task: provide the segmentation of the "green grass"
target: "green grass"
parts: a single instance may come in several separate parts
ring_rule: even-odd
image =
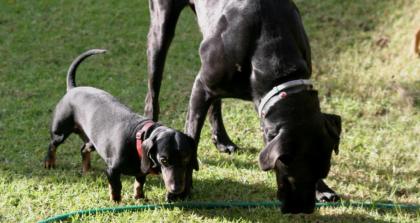
[[[49,139],[49,127],[54,106],[65,92],[65,73],[71,61],[80,53],[91,48],[106,48],[110,53],[91,58],[79,68],[77,84],[94,86],[106,90],[137,111],[142,111],[147,86],[146,73],[146,40],[149,18],[146,1],[49,1],[45,0],[33,1],[0,0],[0,222],[33,222],[54,215],[77,210],[114,206],[108,199],[108,186],[104,173],[105,163],[94,154],[93,170],[85,176],[81,176],[80,140],[74,135],[58,150],[57,170],[45,170],[42,163]],[[391,202],[420,204],[420,91],[420,60],[412,55],[410,50],[412,38],[420,23],[420,2],[416,0],[354,0],[350,1],[332,0],[298,0],[297,4],[302,12],[305,26],[311,41],[314,73],[313,78],[319,90],[323,111],[341,114],[343,121],[342,141],[339,155],[333,157],[333,166],[326,181],[347,200],[355,201]],[[258,167],[257,156],[263,145],[256,112],[250,103],[230,99],[225,101],[223,110],[225,123],[230,136],[241,148],[236,154],[219,154],[211,143],[208,123],[203,129],[199,149],[200,171],[194,173],[193,200],[205,201],[224,200],[241,200],[258,201],[275,199],[275,174],[262,172]],[[226,210],[160,210],[137,213],[106,214],[74,219],[78,222],[294,222],[420,222],[420,212],[384,211],[353,208],[322,208],[312,215],[282,215],[278,209]],[[161,95],[161,121],[169,126],[182,129],[192,82],[199,68],[198,48],[200,36],[193,14],[187,10],[182,14],[168,58]],[[164,203],[164,187],[160,177],[149,177],[145,188],[150,203]],[[143,204],[131,198],[133,178],[123,177],[123,205]]]

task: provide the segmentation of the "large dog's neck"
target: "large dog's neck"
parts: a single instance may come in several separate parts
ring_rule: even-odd
[[[289,125],[300,126],[304,126],[313,123],[314,120],[319,120],[321,113],[320,104],[317,91],[313,90],[305,90],[297,93],[291,94],[280,100],[271,107],[264,116],[260,118],[261,126],[265,133],[274,130],[278,130],[280,127]]]
[[[259,103],[258,108],[258,113],[260,117],[264,117],[265,115],[270,109],[272,107],[281,100],[282,100],[290,96],[290,95],[298,93],[302,91],[312,90],[313,86],[312,87],[312,82],[308,79],[297,79],[299,80],[294,80],[283,83],[274,87],[267,93],[262,97]]]

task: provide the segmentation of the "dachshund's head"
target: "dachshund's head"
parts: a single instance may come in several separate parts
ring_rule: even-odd
[[[190,137],[183,133],[160,125],[159,127],[155,128],[148,138],[142,143],[143,153],[141,164],[141,168],[143,173],[156,172],[161,172],[169,198],[174,198],[186,190],[186,173],[193,169],[198,170],[197,152],[195,141]]]

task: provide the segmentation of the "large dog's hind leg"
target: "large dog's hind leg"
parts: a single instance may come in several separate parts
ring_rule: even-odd
[[[237,149],[237,146],[232,142],[227,133],[224,126],[222,117],[221,106],[221,99],[216,99],[218,100],[213,101],[209,109],[209,114],[208,114],[210,125],[211,123],[212,131],[212,140],[216,147],[222,152],[232,153],[233,152]]]
[[[177,21],[183,8],[188,5],[188,0],[149,0],[149,8],[151,19],[148,36],[148,47],[147,51],[148,63],[148,90],[145,102],[144,115],[156,121],[158,120],[159,112],[159,95],[166,56],[170,45],[173,38]]]

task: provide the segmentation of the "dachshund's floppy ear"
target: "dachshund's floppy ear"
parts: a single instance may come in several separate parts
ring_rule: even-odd
[[[335,154],[338,154],[339,152],[339,146],[341,130],[341,117],[337,115],[323,113],[324,120],[325,126],[326,129],[328,134],[331,138],[332,139],[334,144],[332,149],[334,150]]]
[[[189,168],[193,167],[192,168],[197,171],[199,170],[199,165],[197,157],[197,147],[194,139],[191,137],[185,134],[181,133],[177,133],[177,135],[179,142],[182,142],[186,144],[183,144],[183,148],[189,148],[189,153],[190,151],[191,157],[188,166]]]
[[[156,152],[155,145],[155,137],[151,137],[147,139],[142,143],[142,149],[143,149],[142,153],[141,164],[141,170],[143,173],[147,173],[151,171],[150,170],[157,167],[158,166],[155,160],[155,158],[154,156]]]
[[[193,158],[192,156],[191,164],[194,170],[198,171],[199,169],[199,165],[198,161],[196,152]]]
[[[288,164],[291,159],[291,155],[284,152],[283,143],[280,141],[282,137],[282,131],[280,131],[278,135],[266,145],[266,147],[260,152],[259,157],[259,163],[260,167],[263,171],[267,171],[273,169],[274,169],[275,165],[277,161],[278,160],[282,161],[284,164]]]
[[[194,140],[190,137],[190,143],[193,149],[193,154],[191,158],[191,165],[194,170],[198,171],[199,169],[199,164],[197,156],[197,146]]]

